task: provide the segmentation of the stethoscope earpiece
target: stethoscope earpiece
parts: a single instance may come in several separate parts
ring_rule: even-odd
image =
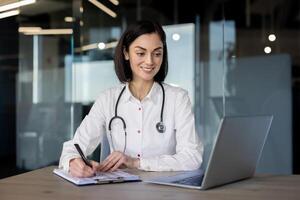
[[[159,122],[156,124],[156,128],[159,133],[164,133],[166,129],[166,128],[163,122]]]

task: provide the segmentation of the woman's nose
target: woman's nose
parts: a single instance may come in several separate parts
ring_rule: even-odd
[[[153,57],[150,53],[148,56],[147,54],[146,60],[146,64],[151,65],[153,64]]]

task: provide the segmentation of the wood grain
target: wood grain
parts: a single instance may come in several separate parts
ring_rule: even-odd
[[[216,199],[221,200],[234,200],[239,199],[248,200],[253,199],[257,200],[264,199],[281,200],[285,199],[292,200],[300,200],[300,175],[262,175],[249,179],[219,187],[204,191],[167,186],[164,186],[139,182],[86,186],[78,187],[66,181],[52,173],[54,166],[52,166],[0,180],[0,200],[42,200],[40,199],[62,200],[70,199],[75,200],[91,200],[95,199],[114,200],[145,200],[150,199],[173,200],[195,200],[203,200],[207,199],[212,200]],[[129,172],[140,175],[143,179],[157,176],[174,174],[176,172],[153,172],[131,171]]]

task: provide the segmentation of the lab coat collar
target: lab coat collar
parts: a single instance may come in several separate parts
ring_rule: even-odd
[[[158,96],[162,95],[162,92],[160,86],[157,82],[154,82],[150,91],[143,100],[144,101],[149,100],[156,104],[158,100]],[[129,84],[127,81],[126,86],[126,87],[122,98],[124,102],[127,102],[134,99],[136,100],[136,99],[131,92],[129,88]]]

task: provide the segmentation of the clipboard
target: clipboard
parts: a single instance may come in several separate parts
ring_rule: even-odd
[[[139,176],[128,173],[121,170],[119,170],[112,172],[101,172],[96,174],[95,176],[86,178],[80,178],[72,176],[71,174],[62,169],[55,169],[54,168],[53,173],[66,180],[78,186],[89,185],[106,184],[117,183],[130,182],[134,182],[141,181],[140,177]]]

